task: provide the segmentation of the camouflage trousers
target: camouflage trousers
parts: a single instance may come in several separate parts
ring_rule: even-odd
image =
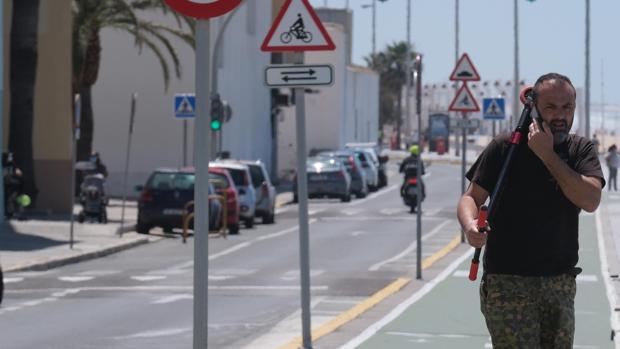
[[[552,348],[556,349],[567,348],[572,348],[575,327],[574,308],[574,300],[576,292],[576,283],[575,276],[567,274],[550,277],[530,277],[511,275],[487,274],[483,279],[480,285],[481,309],[486,321],[487,327],[491,335],[493,348],[497,349],[506,348],[521,348],[534,349]]]

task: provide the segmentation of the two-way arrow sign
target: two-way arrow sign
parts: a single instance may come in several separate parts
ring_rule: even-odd
[[[295,87],[318,86],[333,85],[333,67],[330,65],[274,65],[265,68],[265,84],[269,87]]]

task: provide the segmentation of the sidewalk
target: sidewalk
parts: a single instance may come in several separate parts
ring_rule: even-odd
[[[479,282],[470,282],[467,278],[472,249],[460,247],[454,251],[455,260],[434,278],[424,281],[424,286],[409,290],[405,288],[391,308],[369,322],[369,316],[363,314],[359,320],[366,323],[365,327],[356,329],[356,334],[337,346],[341,349],[363,348],[368,349],[389,348],[393,349],[422,347],[427,348],[491,348],[491,342],[479,308],[478,288]],[[578,289],[575,303],[576,319],[575,347],[586,348],[620,348],[620,324],[619,320],[620,302],[620,196],[618,192],[608,192],[605,187],[601,205],[595,214],[582,213],[580,217],[580,257],[579,266],[585,270],[577,279]],[[343,333],[351,330],[343,327]]]
[[[137,234],[134,230],[137,213],[136,201],[127,201],[125,209],[125,220],[122,237],[119,234],[122,208],[120,200],[111,200],[108,209],[108,224],[74,222],[73,243],[71,247],[70,223],[66,217],[53,216],[37,217],[24,221],[11,220],[2,227],[0,233],[0,263],[4,272],[31,270],[44,270],[82,261],[101,257],[141,245],[159,241],[167,236],[154,230],[148,235]],[[276,202],[276,208],[292,201],[292,193],[285,192],[277,195]],[[75,213],[79,212],[80,208],[77,204],[74,209]]]

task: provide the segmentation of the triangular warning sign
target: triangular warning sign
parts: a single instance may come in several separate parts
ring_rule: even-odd
[[[476,100],[468,88],[466,84],[463,85],[458,91],[449,108],[449,111],[473,112],[481,110],[480,109]]]
[[[183,96],[183,97],[176,111],[177,114],[194,114],[194,109],[187,96]]]
[[[498,103],[496,99],[491,99],[491,101],[489,105],[485,111],[484,114],[488,116],[504,116],[504,112]]]
[[[464,53],[456,64],[455,68],[450,77],[450,80],[455,81],[479,81],[480,77],[472,62],[467,54],[468,53]]]
[[[261,47],[261,51],[320,51],[335,50],[335,46],[333,42],[308,0],[287,0],[281,9],[265,39]]]

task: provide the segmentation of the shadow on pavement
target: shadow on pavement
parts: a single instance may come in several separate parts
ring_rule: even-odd
[[[70,241],[49,239],[49,238],[21,233],[14,230],[10,224],[4,224],[0,233],[0,251],[27,251],[40,250],[52,247],[68,244]]]

